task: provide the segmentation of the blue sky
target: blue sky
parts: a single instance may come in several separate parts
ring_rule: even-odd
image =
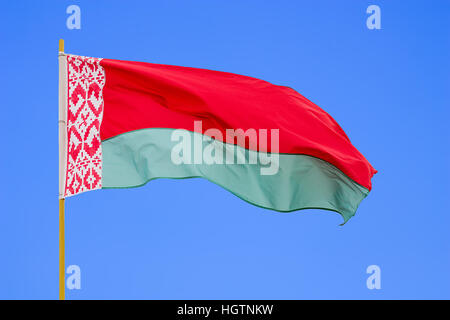
[[[340,215],[327,211],[309,210],[286,214],[277,213],[252,206],[217,186],[201,179],[153,181],[141,188],[90,192],[66,200],[66,264],[81,266],[81,290],[67,290],[67,299],[409,299],[450,298],[449,134],[448,129],[450,94],[450,1],[324,1],[105,1],[19,1],[3,2],[0,14],[2,115],[0,161],[1,184],[0,189],[0,298],[56,299],[58,295],[58,80],[57,48],[59,37],[66,40],[66,52],[82,55],[196,67],[239,73],[292,87],[330,113],[344,129],[354,144],[379,172],[374,178],[372,192],[361,204],[356,216],[342,228]],[[68,30],[66,8],[73,3],[81,7],[81,30]],[[381,30],[368,30],[366,9],[371,3],[381,7]],[[368,290],[366,268],[374,264],[381,267],[381,290]]]

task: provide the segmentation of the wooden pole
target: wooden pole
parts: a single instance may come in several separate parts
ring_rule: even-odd
[[[65,199],[59,199],[59,300],[65,300]]]

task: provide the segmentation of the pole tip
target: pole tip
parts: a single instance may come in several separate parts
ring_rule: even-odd
[[[63,39],[59,39],[59,52],[64,52],[64,41]]]

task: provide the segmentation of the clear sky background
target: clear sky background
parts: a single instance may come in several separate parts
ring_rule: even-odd
[[[373,179],[373,190],[362,203],[355,217],[341,228],[342,218],[335,212],[307,210],[292,213],[277,213],[252,206],[206,180],[155,180],[140,188],[89,192],[66,200],[66,265],[80,265],[82,276],[81,290],[67,291],[67,299],[349,299],[450,298],[449,122],[450,110],[450,1],[357,0],[353,1],[218,1],[111,1],[28,1],[3,1],[0,12],[1,121],[0,178],[0,298],[58,299],[58,38],[65,38],[66,52],[81,55],[205,68],[243,74],[292,87],[330,113],[344,129],[354,144],[379,172]],[[66,8],[73,3],[81,7],[81,30],[68,30]],[[381,30],[368,30],[366,9],[371,3],[381,7]],[[381,290],[368,290],[366,268],[374,264],[381,267]]]

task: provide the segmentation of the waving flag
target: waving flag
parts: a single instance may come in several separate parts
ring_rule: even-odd
[[[261,207],[284,212],[308,208],[328,209],[340,213],[346,221],[354,215],[359,204],[371,190],[371,178],[377,172],[355,147],[335,120],[322,109],[289,87],[278,86],[262,80],[235,74],[201,69],[146,63],[93,58],[60,54],[62,87],[60,106],[61,121],[66,124],[61,140],[61,151],[60,199],[94,189],[138,187],[155,178],[178,178],[201,177],[219,185],[246,201]]]

